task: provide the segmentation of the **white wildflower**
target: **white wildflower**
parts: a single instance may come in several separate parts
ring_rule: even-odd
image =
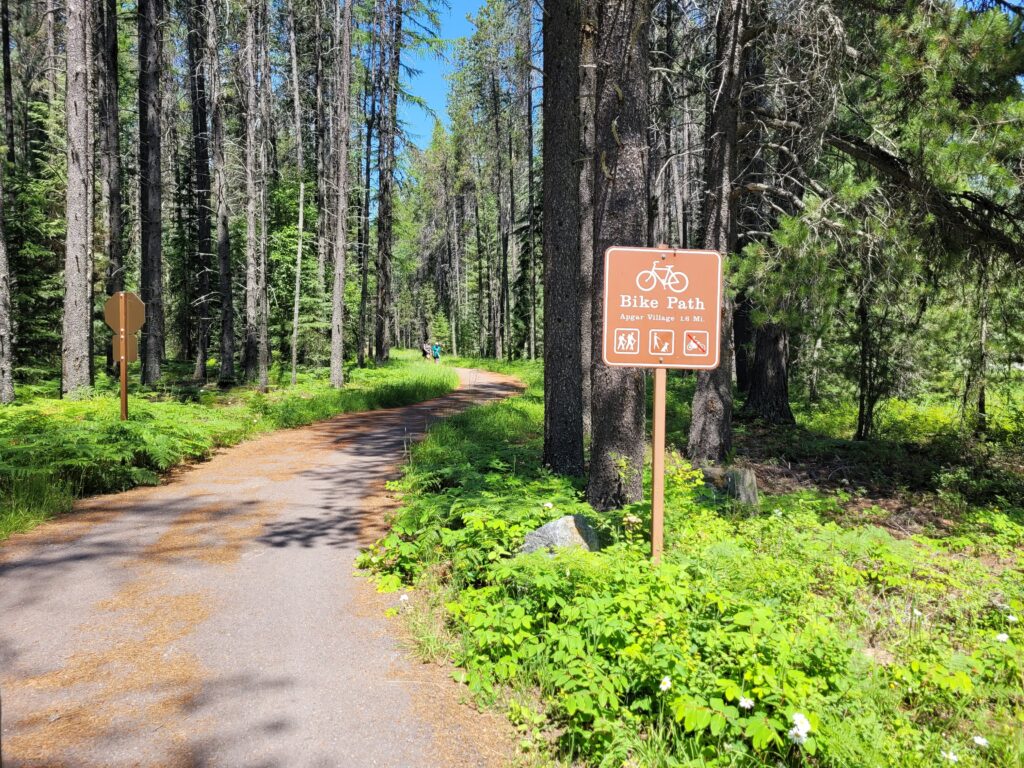
[[[664,676],[661,681],[659,687],[662,692],[666,692],[671,688],[672,684],[671,678],[668,676]]]
[[[741,709],[750,710],[754,708],[755,702],[751,698],[745,697],[741,697],[739,700],[738,705]]]
[[[1010,614],[1006,616],[1007,623],[1008,622],[1012,624],[1018,622],[1018,618],[1016,615]]]
[[[984,737],[979,735],[975,735],[972,740],[975,745],[982,748],[985,748],[989,746],[989,741]]]
[[[946,760],[952,763],[959,763],[959,757],[952,751],[941,751],[941,756]]]
[[[1006,633],[1000,633],[995,636],[996,641],[1001,643],[1005,643],[1009,641],[1009,635]]]
[[[547,502],[543,505],[545,509],[552,509],[553,507],[554,506],[552,502]]]
[[[811,730],[811,725],[807,718],[801,713],[794,713],[792,717],[793,726],[788,733],[790,740],[794,743],[800,745],[805,743]]]
[[[638,525],[642,522],[641,518],[637,516],[632,514],[624,515],[623,521],[625,525],[630,526],[634,526]]]
[[[923,616],[923,612],[918,609],[914,608],[912,612],[914,617],[915,617],[919,618]]]
[[[408,602],[409,598],[408,594],[402,594],[399,599],[400,602]]]

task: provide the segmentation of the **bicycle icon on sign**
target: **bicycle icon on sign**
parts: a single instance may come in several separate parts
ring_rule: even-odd
[[[661,268],[656,260],[649,270],[641,271],[636,278],[636,285],[641,291],[648,292],[655,289],[659,284],[663,287],[676,293],[682,293],[688,288],[688,278],[685,273],[675,271],[672,265],[667,264]]]

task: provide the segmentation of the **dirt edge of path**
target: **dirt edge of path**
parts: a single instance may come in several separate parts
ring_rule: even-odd
[[[411,685],[410,697],[417,716],[435,727],[431,753],[437,766],[447,768],[505,768],[520,765],[523,757],[515,728],[505,715],[493,709],[482,709],[476,706],[468,689],[454,679],[455,665],[443,660],[424,661],[416,658],[416,641],[411,629],[401,615],[402,603],[400,596],[409,592],[383,593],[377,591],[365,570],[361,575],[358,597],[360,612],[373,617],[387,616],[386,631],[399,643],[405,664],[415,670],[414,678],[395,670],[394,680]],[[360,546],[368,547],[390,530],[391,519],[401,505],[400,498],[386,488],[386,481],[382,481],[363,501],[359,532]],[[525,383],[514,377],[487,372],[492,379],[515,388],[515,397],[526,390]],[[467,755],[460,744],[473,744],[473,755]],[[456,408],[444,414],[450,416],[465,409]],[[396,478],[400,472],[401,463],[394,466]],[[501,401],[495,398],[480,404]]]

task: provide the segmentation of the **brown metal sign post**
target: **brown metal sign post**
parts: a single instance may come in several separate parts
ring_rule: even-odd
[[[104,308],[104,319],[115,334],[113,341],[113,355],[119,366],[120,388],[121,420],[127,420],[127,364],[138,358],[135,334],[145,323],[145,304],[134,293],[122,291],[108,298]]]
[[[709,370],[719,366],[719,347],[722,281],[721,255],[716,251],[682,250],[661,246],[655,248],[611,247],[605,253],[602,356],[607,366],[654,368],[654,396],[652,478],[652,560],[658,563],[663,549],[664,511],[665,417],[667,368]]]

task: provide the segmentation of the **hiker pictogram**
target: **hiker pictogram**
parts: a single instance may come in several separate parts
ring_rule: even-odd
[[[638,329],[620,329],[616,331],[615,340],[615,351],[624,354],[639,354],[640,348],[640,333]]]
[[[648,292],[653,290],[659,285],[676,293],[681,293],[685,291],[690,283],[686,274],[680,271],[676,271],[672,265],[667,263],[660,266],[658,261],[654,261],[650,269],[639,272],[636,278],[636,285],[641,291]]]
[[[684,333],[683,354],[687,356],[703,357],[708,354],[709,344],[709,333],[706,331],[688,331]]]
[[[651,354],[662,356],[671,356],[674,352],[674,347],[675,331],[668,329],[652,329],[649,333],[649,350]]]

